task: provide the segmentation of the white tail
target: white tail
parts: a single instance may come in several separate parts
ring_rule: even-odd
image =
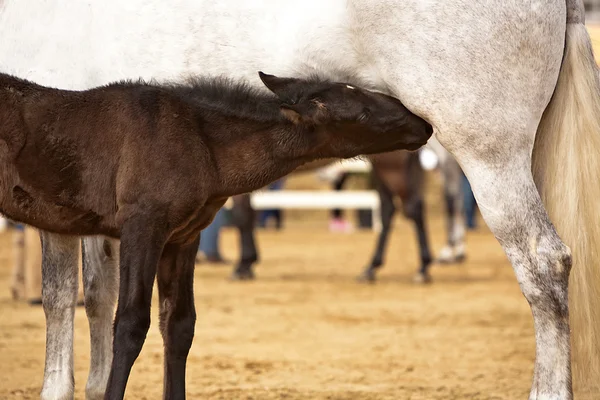
[[[593,55],[590,38],[581,17],[584,11],[582,6],[577,10],[568,10],[571,14],[567,26],[564,59],[553,98],[545,111],[537,133],[533,154],[533,173],[542,198],[552,221],[561,237],[572,250],[573,265],[570,277],[569,297],[574,386],[576,392],[598,391],[600,387],[600,267],[599,263],[600,239],[600,85],[598,71]]]

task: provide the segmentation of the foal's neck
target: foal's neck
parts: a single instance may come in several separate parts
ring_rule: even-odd
[[[312,129],[297,126],[286,120],[280,118],[270,122],[241,120],[233,122],[228,120],[226,126],[227,131],[222,130],[216,135],[210,135],[209,139],[211,150],[217,165],[222,194],[228,196],[244,193],[259,189],[276,180],[288,174],[298,167],[312,160],[324,157],[321,153],[320,133]]]

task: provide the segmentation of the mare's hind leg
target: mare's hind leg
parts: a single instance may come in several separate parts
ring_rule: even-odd
[[[244,194],[233,197],[233,207],[232,212],[233,222],[239,230],[240,236],[240,242],[241,253],[240,260],[234,268],[232,275],[232,280],[250,280],[255,278],[253,266],[258,260],[258,253],[254,234],[255,226],[255,220],[256,214],[250,202],[250,194]]]
[[[41,394],[41,399],[51,399],[55,400],[72,399],[74,394],[73,359],[73,319],[77,300],[78,284],[78,271],[79,241],[77,237],[54,234],[42,231],[41,235],[42,245],[42,293],[43,307],[46,318],[46,353],[43,388]]]
[[[515,148],[508,150],[499,146],[493,154],[504,162],[493,164],[480,159],[463,148],[457,152],[457,157],[461,162],[470,181],[484,219],[504,249],[511,262],[523,294],[529,303],[533,314],[536,340],[536,353],[534,380],[531,399],[571,399],[570,346],[568,299],[568,282],[571,265],[571,253],[569,248],[561,241],[544,208],[531,174],[531,159],[527,146],[522,146],[519,154]]]
[[[157,274],[160,310],[160,327],[164,345],[164,399],[185,399],[185,391],[186,360],[193,341],[196,317],[193,291],[194,261],[200,238],[196,238],[192,242],[183,246],[171,244],[167,244],[163,251]]]
[[[360,281],[374,282],[376,279],[376,271],[383,265],[385,252],[387,244],[389,233],[394,215],[396,210],[394,203],[394,195],[384,183],[378,178],[376,174],[373,174],[376,188],[380,198],[380,205],[382,228],[379,234],[376,246],[375,252],[369,265],[359,277]]]
[[[106,390],[112,359],[112,324],[118,292],[118,254],[119,246],[118,241],[98,236],[82,239],[82,259],[85,308],[89,324],[91,349],[90,368],[86,388],[86,399],[90,400],[103,399]]]

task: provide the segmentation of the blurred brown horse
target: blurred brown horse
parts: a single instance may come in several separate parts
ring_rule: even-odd
[[[375,251],[370,262],[358,279],[365,281],[375,281],[377,270],[383,265],[385,252],[393,217],[397,209],[395,203],[396,196],[400,199],[402,211],[405,217],[413,221],[416,231],[420,252],[420,266],[414,278],[416,282],[429,282],[431,278],[429,273],[429,269],[432,259],[424,216],[425,212],[423,194],[424,172],[417,152],[396,151],[369,156],[368,160],[372,163],[372,177],[381,202],[381,209],[382,229],[378,237]],[[234,205],[232,210],[233,220],[240,233],[241,251],[241,256],[232,273],[232,279],[239,280],[254,279],[253,264],[257,262],[259,258],[254,232],[256,216],[250,201],[250,193],[233,197]],[[304,166],[295,172],[310,171],[329,164],[333,160],[321,160]]]

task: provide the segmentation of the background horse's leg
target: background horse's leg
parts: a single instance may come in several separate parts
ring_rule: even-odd
[[[424,198],[423,188],[425,176],[424,171],[420,163],[417,153],[411,153],[408,157],[404,173],[406,177],[407,189],[402,199],[403,212],[406,217],[414,222],[420,251],[420,260],[421,264],[419,270],[413,279],[417,283],[426,283],[431,281],[429,270],[432,259],[427,232],[425,219]]]
[[[185,387],[186,361],[194,336],[196,315],[194,303],[193,287],[194,273],[194,261],[199,242],[199,236],[192,243],[184,246],[169,244],[165,246],[158,269],[157,276],[160,310],[160,328],[164,344],[164,399],[185,399]]]
[[[74,394],[73,359],[73,321],[77,298],[78,286],[78,270],[79,242],[77,237],[60,235],[41,231],[42,249],[42,291],[43,307],[46,318],[46,353],[43,388],[41,394],[41,399],[72,399]]]
[[[82,263],[85,307],[90,329],[90,339],[91,349],[90,368],[86,388],[86,399],[93,400],[104,398],[112,360],[112,324],[118,292],[118,264],[119,244],[117,240],[97,236],[84,238],[82,242]]]
[[[464,203],[463,192],[461,189],[462,181],[462,171],[457,161],[450,155],[446,157],[440,158],[440,163],[443,179],[447,218],[447,231],[448,237],[447,244],[440,252],[438,261],[443,263],[462,262],[465,258],[465,245],[464,241],[465,235]]]
[[[384,256],[387,244],[388,237],[392,222],[396,209],[394,203],[394,195],[381,179],[377,175],[377,173],[373,170],[372,175],[375,186],[380,198],[380,205],[382,228],[378,237],[375,252],[369,265],[359,277],[359,280],[364,281],[372,282],[376,280],[376,272],[384,264]]]
[[[253,264],[258,261],[258,253],[254,234],[256,214],[250,202],[250,194],[244,194],[233,197],[232,219],[234,223],[239,230],[240,234],[240,244],[241,254],[239,262],[234,267],[232,275],[232,280],[249,280],[254,278]]]

